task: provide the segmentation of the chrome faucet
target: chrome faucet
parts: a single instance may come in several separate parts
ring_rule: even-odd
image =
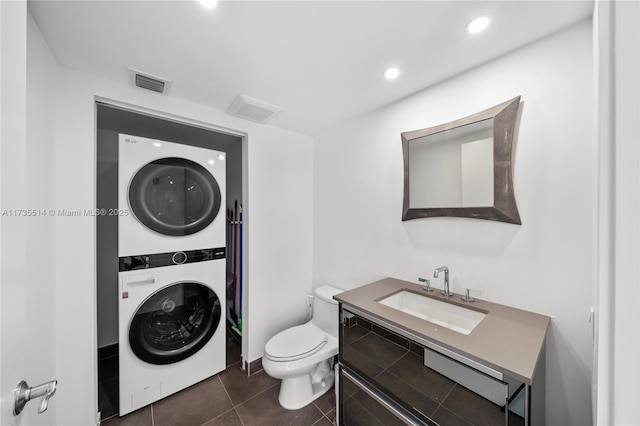
[[[443,291],[440,293],[446,298],[452,297],[452,293],[450,293],[449,288],[449,270],[447,266],[442,266],[440,267],[435,269],[434,272],[434,278],[438,278],[439,274],[439,273],[444,271],[445,274],[444,279],[444,284]]]

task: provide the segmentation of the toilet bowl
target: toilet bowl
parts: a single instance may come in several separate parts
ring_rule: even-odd
[[[331,389],[334,383],[334,373],[333,368],[334,358],[338,353],[338,305],[332,296],[344,291],[327,285],[316,289],[314,301],[313,318],[307,323],[284,330],[274,336],[266,343],[262,362],[265,372],[271,377],[282,380],[280,389],[279,402],[285,408],[291,410],[299,409],[307,405]]]

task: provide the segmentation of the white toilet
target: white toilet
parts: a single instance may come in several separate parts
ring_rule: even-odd
[[[291,410],[299,409],[307,405],[331,389],[334,383],[333,360],[334,356],[338,354],[338,302],[332,299],[334,295],[345,291],[331,286],[321,286],[315,290],[312,319],[307,323],[284,330],[274,336],[266,343],[262,362],[265,372],[271,377],[282,380],[279,396],[279,401],[282,407]]]

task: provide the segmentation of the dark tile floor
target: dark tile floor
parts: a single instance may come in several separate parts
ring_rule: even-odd
[[[239,345],[230,338],[227,342],[227,370],[166,398],[122,417],[117,416],[118,386],[118,365],[117,352],[100,354],[99,385],[99,404],[104,426],[217,426],[282,425],[319,426],[332,425],[335,418],[335,399],[333,389],[311,404],[299,410],[292,411],[282,408],[278,401],[280,381],[269,377],[263,370],[248,378],[240,368],[241,362]]]

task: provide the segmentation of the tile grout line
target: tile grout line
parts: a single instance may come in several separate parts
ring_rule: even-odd
[[[329,418],[325,413],[324,416],[332,425],[335,425],[336,423],[336,421],[334,421],[338,419],[334,419]]]
[[[208,420],[200,426],[205,426],[210,423],[220,418],[226,414],[232,411],[235,411],[242,425],[244,426],[244,423],[243,423],[234,407],[230,409],[226,411],[225,411],[217,416]]]
[[[227,390],[227,388],[224,384],[224,383],[220,377],[220,373],[216,374],[216,377],[222,386],[222,389],[224,389],[225,396],[226,394],[228,399],[229,397],[229,402],[231,402],[231,406],[233,407],[237,406],[233,403],[233,399],[231,399],[231,396]]]
[[[360,327],[368,331],[367,332],[367,333],[363,335],[348,343],[345,342],[344,346],[350,346],[355,343],[362,339],[368,335],[374,332],[371,331],[373,330],[370,330],[358,325]]]
[[[377,377],[384,372],[390,374],[403,382],[408,384],[411,388],[416,389],[412,385],[408,383],[403,379],[398,376],[392,372],[387,370],[394,365],[398,363],[400,360],[413,353],[410,349],[409,351],[400,357],[395,361],[386,369],[377,374],[375,377]],[[440,402],[435,401],[425,394],[425,398],[426,397],[437,403],[436,407],[430,415],[423,413],[421,413],[425,415],[429,418],[433,417],[433,416],[442,406],[444,402],[450,395],[458,384],[454,382],[454,384],[447,394],[444,396]],[[446,409],[446,407],[443,408]]]
[[[234,408],[244,404],[253,399],[266,392],[272,388],[280,384],[280,381],[275,381],[277,382],[262,391],[243,401],[238,404],[234,404],[233,400],[231,401],[234,406]],[[226,392],[226,388],[224,386],[224,382],[223,384],[223,388],[225,388],[225,392]]]
[[[231,402],[231,408],[215,417],[204,422],[201,426],[205,426],[215,420],[223,416],[229,412],[233,410],[240,421],[240,425],[244,426],[244,423],[240,417],[231,397],[220,377],[220,372],[214,376],[218,379],[222,388],[229,399],[229,402]],[[227,368],[231,367],[237,364],[239,364],[236,362],[227,366]]]
[[[457,383],[454,383],[453,387],[451,389],[438,405],[434,411],[432,412],[430,417],[433,417],[435,414],[442,406],[445,401],[451,394],[458,385]],[[452,413],[455,414],[457,417],[457,413]],[[443,408],[446,409],[446,407]]]
[[[330,421],[333,424],[335,424],[334,420],[330,419],[328,415],[331,411],[337,412],[337,406],[335,407],[330,409],[325,413],[316,403],[318,399],[315,400],[311,403],[319,410],[322,415],[315,424],[319,422],[323,417]],[[336,384],[334,383],[332,387],[326,394],[332,393],[333,395],[333,399],[335,400],[336,399],[335,394],[335,388]],[[337,405],[337,401],[335,401],[336,405]],[[324,395],[320,397],[321,399]],[[334,368],[336,368],[335,365]]]
[[[321,415],[312,425],[312,426],[317,424],[318,422],[322,420],[323,417],[326,417],[323,411],[318,407],[316,403],[315,403],[317,399],[313,401],[311,403]]]
[[[234,405],[233,409],[237,416],[240,421],[241,425],[245,426],[244,425],[244,423],[242,419],[235,406]]]
[[[216,374],[216,376],[220,383],[224,391],[232,405],[232,408],[235,408],[235,404],[234,404],[232,399],[229,394],[224,384],[224,383],[220,377],[220,374]],[[227,368],[229,368],[228,366]],[[228,409],[227,411],[229,411]]]
[[[236,408],[241,405],[243,405],[248,402],[261,395],[269,390],[274,387],[278,385],[280,383],[275,383],[275,384],[269,387],[253,396],[240,403],[236,405],[234,405],[234,408]]]
[[[244,423],[236,408],[237,407],[234,403],[227,390],[219,374],[216,375],[216,376],[222,386],[224,391],[232,405],[232,409],[228,410],[224,413],[223,412],[220,416],[216,417],[217,418],[227,413],[232,410],[233,410],[240,421],[241,425],[245,426],[244,425]],[[231,364],[233,365],[226,367],[228,368],[238,363]],[[216,418],[210,420],[210,421],[215,419]]]
[[[390,372],[388,370],[392,367],[398,363],[404,358],[408,355],[412,353],[409,349],[407,352],[402,355],[397,359],[390,364],[384,371],[388,371],[389,372],[389,374],[394,374]]]

